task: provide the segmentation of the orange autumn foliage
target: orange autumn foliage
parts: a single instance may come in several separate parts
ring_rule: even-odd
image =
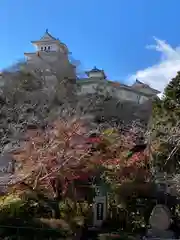
[[[64,121],[60,120],[55,122],[45,130],[31,130],[26,133],[27,139],[23,148],[18,151],[13,152],[14,157],[21,166],[16,170],[17,181],[27,181],[35,188],[39,188],[48,189],[49,192],[53,193],[52,183],[52,179],[59,179],[63,185],[67,187],[67,181],[71,182],[78,179],[84,181],[88,181],[91,176],[96,176],[98,167],[102,167],[114,175],[114,179],[120,181],[131,175],[135,176],[139,170],[144,168],[146,164],[146,156],[144,152],[136,154],[133,158],[127,159],[126,155],[128,148],[130,149],[134,143],[134,139],[132,135],[118,133],[113,141],[109,140],[110,136],[104,136],[102,132],[98,137],[89,137],[89,131],[86,125],[81,121],[73,118],[72,121]],[[144,175],[147,173],[144,170]]]

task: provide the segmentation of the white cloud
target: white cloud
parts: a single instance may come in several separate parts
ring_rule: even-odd
[[[129,78],[129,81],[132,82],[136,79],[140,80],[141,81],[162,92],[171,79],[176,76],[177,72],[180,71],[180,47],[174,48],[164,41],[156,38],[154,38],[156,44],[152,46],[147,46],[148,49],[152,49],[160,53],[160,61],[156,64],[154,65],[138,71]]]

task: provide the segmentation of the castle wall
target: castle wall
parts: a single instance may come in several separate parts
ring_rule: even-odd
[[[101,87],[101,92],[105,94],[109,93],[112,96],[120,100],[126,101],[130,101],[139,104],[141,104],[147,101],[148,99],[148,97],[143,95],[140,93],[134,92],[132,88],[132,90],[118,87],[118,88],[111,86],[107,85],[106,82],[97,83],[93,82],[91,84],[91,80],[89,80],[89,83],[85,82],[85,84],[83,84],[83,80],[80,81],[82,81],[80,86],[79,88],[78,95],[94,94],[97,92],[97,88]]]

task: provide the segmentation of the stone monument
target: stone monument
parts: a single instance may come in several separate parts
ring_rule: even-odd
[[[175,239],[175,236],[173,231],[169,230],[171,223],[171,215],[169,209],[164,205],[157,204],[153,209],[149,220],[150,228],[147,233],[147,236],[145,236],[149,239]]]

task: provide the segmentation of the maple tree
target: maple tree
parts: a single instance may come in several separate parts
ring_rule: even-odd
[[[110,186],[110,191],[114,191],[119,186],[128,181],[132,181],[140,175],[142,181],[148,177],[147,158],[145,148],[133,150],[137,144],[137,140],[140,130],[136,126],[132,126],[125,130],[121,130],[121,126],[111,127],[110,125],[102,126],[97,129],[92,130],[86,121],[76,117],[68,120],[58,120],[53,123],[44,129],[40,129],[28,130],[25,135],[25,141],[21,148],[11,152],[16,161],[16,169],[9,179],[9,194],[16,193],[25,197],[29,194],[35,195],[36,202],[41,202],[50,208],[52,217],[58,219],[62,216],[59,208],[59,204],[68,198],[72,199],[74,206],[73,215],[78,204],[79,197],[87,200],[88,204],[92,203],[93,191],[93,186],[100,180],[102,184]],[[81,185],[87,186],[84,189]]]
[[[62,194],[67,188],[69,183],[75,180],[88,181],[88,179],[99,174],[98,166],[105,169],[106,173],[113,175],[113,179],[120,182],[123,179],[131,175],[135,176],[137,173],[136,169],[144,168],[146,164],[146,158],[144,150],[137,153],[129,157],[128,158],[127,153],[135,144],[135,132],[133,132],[133,128],[126,133],[120,133],[120,130],[112,128],[104,130],[95,136],[91,135],[87,125],[79,119],[72,119],[71,121],[59,120],[55,122],[44,130],[29,130],[26,134],[26,141],[23,148],[12,152],[18,167],[15,174],[13,174],[9,185],[16,184],[20,182],[26,182],[31,185],[34,189],[41,189],[43,192],[60,199]]]

